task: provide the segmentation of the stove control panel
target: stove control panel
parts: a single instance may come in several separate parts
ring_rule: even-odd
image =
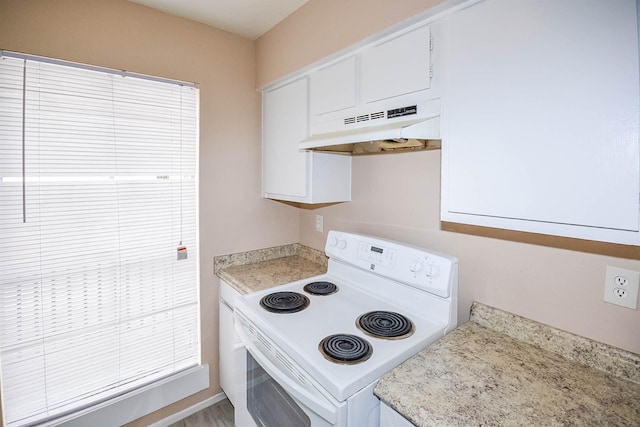
[[[393,268],[395,259],[395,251],[386,247],[377,246],[369,242],[360,241],[358,245],[358,257],[363,260],[378,264],[387,268]]]
[[[434,253],[418,248],[391,241],[387,241],[374,237],[334,231],[330,231],[326,242],[325,251],[328,256],[388,278],[405,283],[417,288],[425,290],[445,298],[449,296],[452,276],[457,273],[457,259],[445,255]]]

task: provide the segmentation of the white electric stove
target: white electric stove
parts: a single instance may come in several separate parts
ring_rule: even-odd
[[[453,257],[373,237],[330,231],[325,248],[330,263],[326,274],[245,295],[236,302],[235,315],[236,326],[248,351],[246,373],[236,388],[239,393],[236,405],[236,425],[240,427],[269,426],[375,426],[378,422],[378,400],[373,394],[373,389],[380,377],[456,327],[457,303],[457,260]]]

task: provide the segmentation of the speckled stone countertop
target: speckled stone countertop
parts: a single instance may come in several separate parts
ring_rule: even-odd
[[[599,425],[640,426],[640,356],[596,342],[475,302],[472,307],[471,320],[405,362],[382,378],[375,389],[375,394],[384,402],[417,426],[594,426]]]
[[[288,245],[214,257],[214,273],[241,293],[249,293],[314,276],[326,273],[327,269],[327,258],[323,252],[298,244]]]

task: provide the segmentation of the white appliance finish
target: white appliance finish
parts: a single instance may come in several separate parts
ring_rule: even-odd
[[[304,149],[381,139],[407,138],[428,139],[439,139],[440,96],[437,89],[432,89],[432,33],[430,25],[423,25],[401,31],[370,45],[348,57],[312,72],[309,77],[310,93],[310,137],[300,141],[299,148]]]
[[[373,394],[373,389],[381,376],[456,327],[457,305],[457,260],[452,257],[373,237],[330,231],[324,250],[330,258],[326,274],[243,296],[236,302],[235,319],[243,341],[250,354],[312,420],[311,426],[376,426],[379,422],[379,401]],[[416,331],[405,339],[382,339],[368,336],[355,325],[359,315],[375,310],[393,311],[404,315],[413,322]],[[337,364],[324,357],[317,348],[322,339],[333,334],[350,334],[362,337],[372,345],[373,353],[368,360],[355,364]],[[264,310],[260,305],[261,298],[270,293],[292,291],[306,295],[310,301],[308,308],[295,313],[274,313]],[[236,410],[236,421],[244,427],[256,425],[246,408],[247,383],[237,386],[240,398]],[[305,285],[315,281],[329,281],[339,286],[336,293],[324,296],[311,295],[302,290]]]
[[[441,219],[445,221],[634,245],[640,244],[640,182],[638,25],[637,0],[618,0],[613,3],[599,0],[523,0],[517,2],[486,0],[447,17],[446,55],[448,83],[442,97],[442,188]]]
[[[413,423],[412,423],[390,407],[383,402],[381,402],[380,407],[380,427],[415,427]]]

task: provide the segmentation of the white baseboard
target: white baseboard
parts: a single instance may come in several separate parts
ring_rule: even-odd
[[[222,392],[204,400],[190,407],[178,412],[171,415],[148,426],[149,427],[167,427],[195,413],[219,402],[226,398],[226,394]]]

